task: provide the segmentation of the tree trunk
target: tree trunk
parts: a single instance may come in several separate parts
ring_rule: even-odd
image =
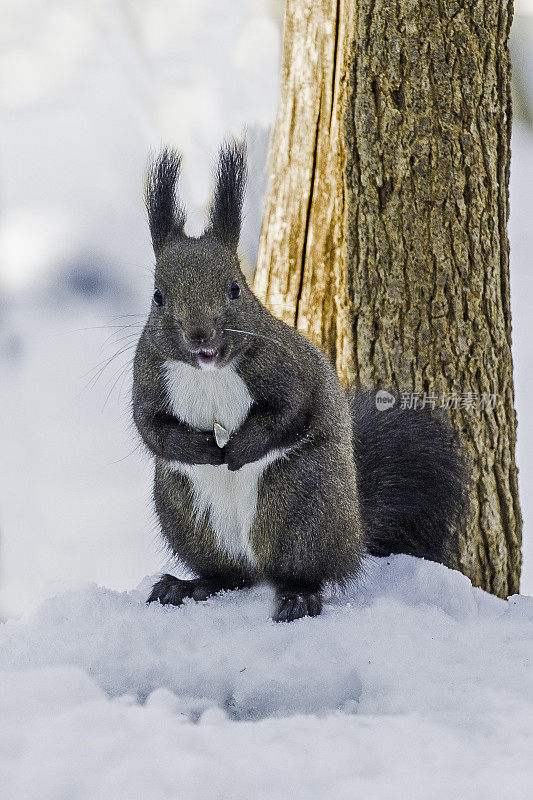
[[[507,224],[511,110],[508,47],[511,6],[507,0],[440,0],[287,0],[280,106],[270,152],[270,183],[265,208],[255,283],[258,296],[276,314],[323,348],[335,364],[342,383],[390,387],[406,393],[402,401],[446,405],[471,455],[473,471],[471,519],[461,532],[453,563],[476,584],[502,597],[519,590],[521,529],[515,460],[516,423],[513,401]]]

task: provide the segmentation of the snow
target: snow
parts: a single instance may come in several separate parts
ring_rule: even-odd
[[[472,586],[464,576],[438,565],[404,556],[369,561],[362,584],[342,596],[329,596],[323,617],[279,625],[269,619],[273,598],[269,587],[222,594],[203,603],[187,602],[180,608],[144,604],[150,583],[148,579],[135,591],[122,593],[91,585],[49,599],[24,620],[8,620],[0,629],[0,705],[2,709],[0,780],[6,797],[34,800],[64,798],[232,798],[353,798],[363,793],[367,798],[530,797],[533,780],[533,672],[533,598],[519,597],[501,601]]]

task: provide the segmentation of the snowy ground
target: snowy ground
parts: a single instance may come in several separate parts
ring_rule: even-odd
[[[273,597],[267,588],[227,594],[180,608],[143,605],[149,582],[130,594],[92,586],[48,600],[24,622],[9,621],[0,628],[0,702],[2,709],[0,781],[6,797],[22,800],[90,799],[113,800],[244,798],[336,800],[439,797],[529,800],[533,787],[533,599],[516,596],[504,602],[473,588],[466,578],[439,565],[401,556],[369,562],[364,584],[343,598],[331,598],[322,617],[279,626],[268,619]]]

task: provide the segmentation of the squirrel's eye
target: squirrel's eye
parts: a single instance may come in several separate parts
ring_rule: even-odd
[[[231,299],[235,299],[239,297],[241,293],[240,287],[236,281],[233,281],[230,288],[229,293],[229,295]]]
[[[156,288],[154,291],[153,298],[153,302],[158,306],[162,306],[165,304],[165,300],[163,295],[160,289]]]

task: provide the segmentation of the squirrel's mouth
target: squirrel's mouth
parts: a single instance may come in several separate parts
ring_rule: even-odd
[[[218,359],[219,355],[219,350],[214,348],[200,348],[195,350],[191,352],[196,356],[200,365],[210,366],[215,365]]]

